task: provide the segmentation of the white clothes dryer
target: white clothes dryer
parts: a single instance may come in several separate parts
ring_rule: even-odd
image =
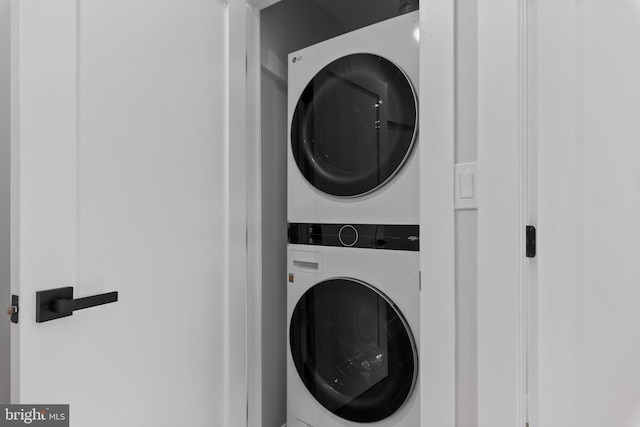
[[[417,99],[419,54],[419,12],[411,12],[331,39],[290,54],[288,72],[288,222],[396,224],[417,224],[419,216],[419,183],[417,145],[418,103]]]
[[[298,427],[383,427],[415,427],[420,425],[418,366],[420,285],[419,276],[418,226],[402,225],[338,224],[308,224],[294,223],[289,227],[287,312],[288,326],[287,388],[287,425]]]

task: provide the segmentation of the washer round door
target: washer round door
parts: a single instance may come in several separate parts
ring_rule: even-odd
[[[413,336],[403,316],[386,296],[366,283],[350,278],[336,278],[319,283],[304,293],[294,309],[290,325],[290,346],[293,360],[300,378],[316,400],[335,415],[354,422],[374,422],[387,418],[398,410],[412,393],[417,377],[417,350]]]
[[[317,73],[302,92],[293,114],[291,130],[291,144],[293,156],[299,169],[308,182],[321,191],[334,196],[353,197],[368,193],[385,184],[399,171],[411,152],[417,131],[417,100],[412,85],[403,71],[391,61],[373,54],[353,54],[335,60]]]

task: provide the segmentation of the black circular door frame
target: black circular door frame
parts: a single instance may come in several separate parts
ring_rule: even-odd
[[[307,85],[298,100],[291,122],[291,149],[298,168],[308,182],[323,193],[338,197],[358,197],[374,191],[389,182],[401,169],[409,157],[416,140],[418,128],[418,103],[416,93],[406,73],[394,63],[379,55],[360,53],[338,58],[320,70]]]
[[[386,295],[367,283],[353,278],[339,277],[322,281],[306,291],[297,303],[292,315],[289,330],[291,355],[300,379],[311,394],[323,407],[339,417],[356,422],[375,422],[389,417],[402,407],[413,392],[417,381],[418,365],[417,347],[411,329],[400,311]]]

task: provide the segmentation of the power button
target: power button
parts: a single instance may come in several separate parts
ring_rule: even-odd
[[[350,225],[344,225],[340,230],[338,236],[341,243],[344,246],[350,247],[355,245],[358,240],[358,234],[357,230],[354,226]]]

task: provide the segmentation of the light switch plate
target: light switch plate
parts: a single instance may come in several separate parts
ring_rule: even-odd
[[[460,163],[455,165],[455,209],[478,209],[478,165],[476,161],[471,163]]]

